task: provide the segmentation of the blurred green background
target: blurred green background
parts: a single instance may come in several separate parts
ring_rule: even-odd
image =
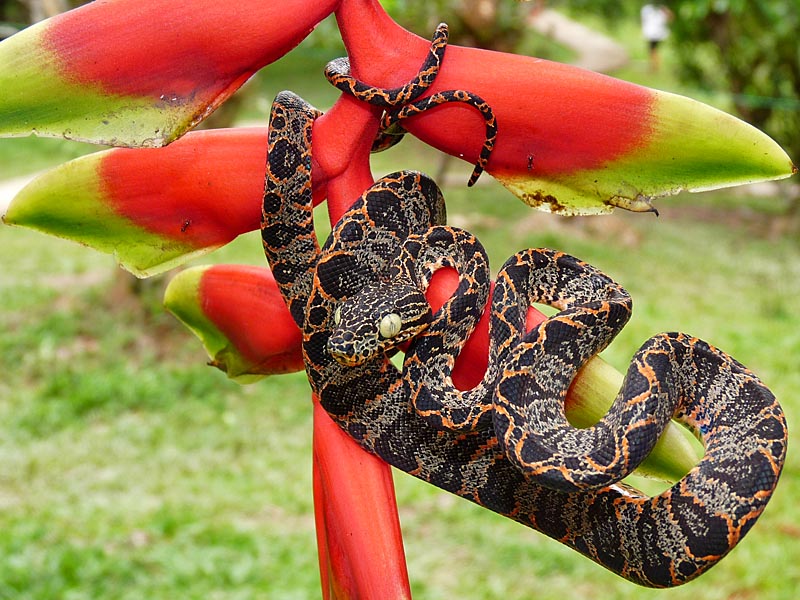
[[[116,268],[110,257],[23,229],[0,228],[0,598],[311,598],[319,596],[311,489],[311,408],[304,374],[277,376],[244,388],[227,380],[222,373],[208,367],[201,345],[160,307],[166,277],[138,283]],[[789,185],[681,196],[658,202],[661,218],[620,212],[608,217],[564,218],[531,211],[488,177],[472,191],[464,187],[471,166],[455,161],[443,165],[441,155],[411,139],[373,159],[376,176],[400,168],[419,168],[441,177],[451,223],[472,230],[486,245],[495,266],[524,246],[548,246],[567,251],[605,270],[633,293],[634,318],[604,356],[621,371],[644,339],[660,331],[681,330],[702,337],[730,353],[757,372],[781,400],[793,433],[800,417],[800,317],[796,311],[800,287],[800,253],[796,191]],[[732,554],[701,579],[673,591],[651,591],[630,584],[546,537],[398,473],[395,478],[414,598],[479,598],[617,598],[790,599],[800,587],[800,532],[793,501],[800,492],[799,463],[792,444],[781,484],[758,525]],[[653,73],[638,31],[637,3],[553,3],[559,10],[618,41],[630,58],[614,75],[663,89],[683,92],[735,112],[738,95],[720,80],[703,87],[687,75],[678,36],[662,47],[661,68]],[[295,51],[254,78],[216,122],[264,123],[271,99],[280,89],[292,89],[323,109],[338,95],[320,75],[326,61],[343,53],[333,21],[327,21]],[[15,177],[54,165],[94,148],[65,141],[29,138],[0,140],[0,179]],[[452,43],[475,43],[480,38],[463,23],[461,5],[396,1],[384,3],[407,25],[425,38],[439,19],[453,24]],[[501,0],[495,25],[518,51],[568,61],[577,58],[574,50],[519,24],[519,14],[503,12],[517,3]],[[202,261],[264,264],[258,235],[246,235]],[[4,21],[28,18],[19,3],[4,2]],[[778,139],[791,129],[794,105],[787,101],[779,105],[789,129],[771,131]],[[721,59],[706,47],[697,53],[721,74]],[[677,21],[688,19],[679,5],[701,3],[673,3]],[[772,97],[798,100],[796,91]]]

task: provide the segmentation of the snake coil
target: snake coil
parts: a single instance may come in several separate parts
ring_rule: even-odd
[[[785,417],[773,395],[755,375],[731,357],[703,341],[679,332],[653,336],[635,353],[621,389],[608,414],[596,426],[577,430],[565,420],[563,402],[574,372],[610,342],[628,320],[632,304],[626,291],[599,270],[569,255],[544,248],[515,253],[500,269],[491,301],[491,368],[474,390],[455,390],[450,377],[453,361],[480,316],[489,293],[485,251],[471,234],[445,225],[444,199],[434,182],[418,172],[403,171],[380,178],[344,214],[321,249],[314,237],[310,178],[312,125],[319,112],[288,91],[277,96],[271,114],[262,232],[265,252],[293,318],[302,329],[304,360],[311,385],[328,414],[361,446],[403,471],[546,534],[633,582],[652,587],[675,586],[697,577],[724,557],[752,527],[775,489],[785,457],[787,435]],[[691,428],[704,442],[705,455],[686,477],[652,498],[618,482],[642,461],[671,417]],[[459,270],[460,284],[454,296],[433,315],[423,295],[432,272],[446,265]],[[559,311],[529,332],[524,328],[527,306],[537,302],[553,305]],[[389,360],[400,342],[411,340],[401,373]],[[349,83],[347,94],[380,96],[380,90],[365,91]]]

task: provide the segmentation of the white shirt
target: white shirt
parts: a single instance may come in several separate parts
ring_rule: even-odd
[[[643,37],[649,41],[662,41],[668,37],[669,33],[668,23],[669,21],[669,12],[659,5],[647,4],[641,8],[641,22]]]

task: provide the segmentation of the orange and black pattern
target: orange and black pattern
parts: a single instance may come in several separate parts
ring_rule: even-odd
[[[263,246],[274,276],[284,298],[290,299],[288,306],[294,320],[301,327],[305,316],[305,299],[310,295],[313,272],[319,251],[312,217],[311,150],[313,121],[322,114],[292,92],[281,92],[273,102],[270,119],[265,187],[263,200],[261,229]]]
[[[373,152],[383,151],[397,144],[406,132],[401,125],[404,120],[434,108],[452,103],[461,103],[473,107],[481,113],[485,123],[485,139],[467,185],[473,186],[487,165],[496,141],[497,131],[497,121],[491,106],[478,95],[465,90],[448,90],[437,92],[425,98],[420,98],[435,80],[444,59],[448,36],[447,24],[442,23],[437,27],[427,56],[414,80],[400,87],[387,89],[367,85],[351,76],[349,60],[345,58],[334,59],[326,65],[325,76],[336,88],[363,101],[386,109],[381,121],[381,130],[371,147]]]
[[[332,60],[326,65],[324,73],[329,82],[342,92],[352,95],[365,102],[386,108],[390,108],[406,104],[419,98],[433,82],[437,75],[445,53],[448,39],[448,26],[442,22],[436,28],[429,51],[416,76],[412,81],[400,87],[387,89],[370,86],[353,78],[350,74],[350,66],[349,59],[345,57]]]
[[[618,396],[608,414],[592,428],[576,430],[565,420],[563,402],[575,372],[613,339],[629,318],[632,303],[627,292],[602,272],[574,257],[548,249],[523,250],[510,258],[499,271],[491,301],[490,366],[482,382],[471,391],[455,390],[450,376],[455,358],[481,315],[490,293],[486,254],[471,233],[445,225],[444,199],[433,181],[418,172],[402,171],[379,179],[344,214],[321,249],[314,238],[310,181],[311,127],[318,113],[294,95],[283,93],[273,106],[262,228],[265,251],[287,305],[303,331],[304,360],[311,385],[328,414],[361,446],[403,471],[546,534],[635,583],[664,588],[694,579],[724,557],[752,527],[774,491],[785,459],[787,434],[785,416],[773,395],[754,374],[725,353],[696,338],[679,333],[660,334],[647,341],[634,356]],[[687,475],[663,493],[651,498],[619,482],[644,459],[670,418],[686,424],[705,443],[705,455]],[[451,266],[458,270],[460,281],[454,296],[433,315],[423,295],[434,270]],[[552,305],[560,311],[530,331],[525,330],[525,313],[532,302]],[[410,341],[401,372],[389,361],[400,343]]]

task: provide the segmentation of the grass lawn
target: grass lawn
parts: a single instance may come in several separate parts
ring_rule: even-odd
[[[303,374],[275,377],[243,388],[207,366],[199,343],[159,307],[166,278],[148,282],[133,295],[130,280],[106,257],[72,244],[23,230],[0,226],[0,599],[318,598],[319,592],[311,492],[311,407]],[[602,268],[629,289],[635,301],[634,318],[604,356],[621,371],[644,339],[663,330],[682,330],[711,341],[755,370],[782,401],[793,434],[800,418],[800,317],[795,309],[800,291],[800,245],[795,237],[780,235],[779,198],[745,199],[726,193],[682,196],[659,203],[662,217],[618,213],[610,217],[564,219],[531,211],[494,183],[465,189],[469,166],[458,164],[445,191],[451,223],[474,231],[490,251],[495,268],[512,252],[528,246],[548,246],[568,251]],[[421,599],[478,598],[530,599],[597,598],[790,599],[800,587],[800,535],[795,506],[800,490],[800,464],[793,443],[779,489],[758,525],[732,554],[700,580],[667,592],[649,591],[624,581],[550,539],[399,473],[395,477],[414,596]],[[433,151],[409,141],[375,158],[376,175],[399,168],[430,168],[439,160]],[[206,260],[264,264],[257,235],[246,235]],[[291,63],[275,65],[275,80],[325,107],[336,94],[317,88],[305,90]]]

